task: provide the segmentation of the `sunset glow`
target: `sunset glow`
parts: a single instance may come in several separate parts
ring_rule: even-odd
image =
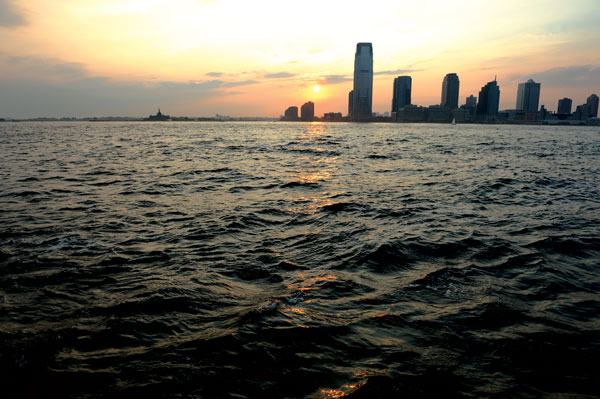
[[[307,85],[316,102],[317,113],[347,111],[347,95],[351,88],[355,44],[361,40],[374,43],[374,111],[389,111],[393,78],[404,73],[413,76],[413,103],[424,105],[439,103],[442,77],[449,72],[459,73],[461,84],[461,101],[497,75],[502,92],[501,108],[514,107],[517,83],[532,78],[542,82],[541,103],[555,109],[556,99],[569,95],[577,104],[598,87],[600,81],[599,28],[595,16],[600,15],[600,3],[593,0],[579,0],[564,8],[563,2],[533,0],[524,4],[515,0],[496,2],[465,0],[449,3],[435,1],[411,2],[375,1],[360,7],[341,1],[323,2],[308,0],[301,6],[276,1],[194,0],[83,0],[0,0],[0,37],[4,45],[0,53],[2,101],[0,110],[12,116],[118,114],[143,115],[160,106],[176,115],[280,115],[286,107],[308,101]],[[327,93],[319,90],[327,83]]]

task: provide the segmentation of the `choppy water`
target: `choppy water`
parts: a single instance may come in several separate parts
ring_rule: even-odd
[[[360,124],[244,123],[5,123],[0,125],[0,389],[16,397],[259,397],[263,398],[494,397],[598,397],[600,388],[600,132],[598,128]]]

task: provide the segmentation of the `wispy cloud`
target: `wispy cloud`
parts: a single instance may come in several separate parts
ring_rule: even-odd
[[[24,25],[28,24],[24,14],[22,10],[16,6],[14,1],[10,0],[0,0],[0,27],[15,27]]]
[[[336,74],[338,75],[330,75],[324,76],[321,81],[325,84],[336,84],[348,82],[353,80],[353,77],[349,75],[342,75]]]
[[[210,72],[205,74],[206,76],[215,77],[219,77],[223,75],[223,73],[221,72]]]
[[[395,70],[377,71],[374,71],[373,75],[399,75],[409,73],[423,71],[420,69],[399,69]]]
[[[264,77],[265,78],[270,79],[285,78],[289,78],[296,77],[297,75],[293,73],[287,72],[278,72],[276,73],[265,74]]]
[[[259,82],[254,80],[232,81],[225,81],[216,79],[214,80],[194,82],[180,82],[164,81],[159,83],[158,85],[165,88],[176,89],[211,89],[228,88],[251,85]]]

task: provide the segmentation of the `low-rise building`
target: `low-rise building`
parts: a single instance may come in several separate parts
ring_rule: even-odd
[[[450,108],[444,106],[436,105],[430,105],[426,110],[426,119],[428,122],[445,123],[450,122]]]
[[[420,106],[412,105],[405,105],[404,107],[400,107],[397,111],[395,121],[398,122],[425,122],[425,108]]]
[[[323,121],[334,122],[342,121],[343,119],[342,113],[340,112],[337,113],[331,112],[327,113],[325,113],[323,117]]]

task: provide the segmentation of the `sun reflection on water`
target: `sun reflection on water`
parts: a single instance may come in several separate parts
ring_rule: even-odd
[[[297,160],[297,168],[289,172],[288,177],[290,181],[299,185],[307,190],[296,190],[290,191],[289,200],[298,205],[290,209],[291,212],[312,215],[323,207],[331,203],[331,195],[337,195],[321,188],[326,184],[334,186],[338,183],[336,173],[339,169],[340,155],[336,152],[323,148],[323,144],[328,139],[329,129],[325,124],[318,122],[306,124],[299,141],[298,146],[292,149],[302,154]]]

